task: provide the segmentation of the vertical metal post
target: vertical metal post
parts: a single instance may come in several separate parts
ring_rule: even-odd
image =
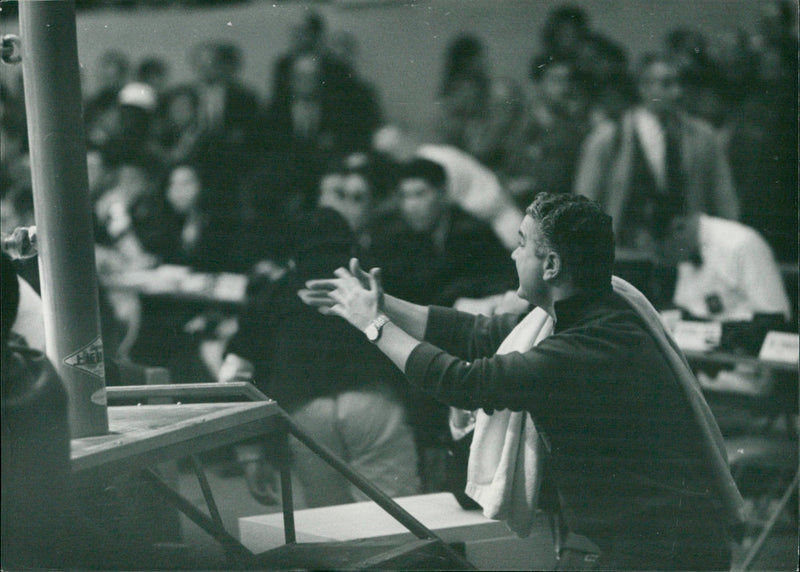
[[[47,356],[65,383],[70,399],[69,407],[71,436],[75,438],[105,434],[109,431],[105,397],[105,370],[100,324],[91,209],[89,196],[78,58],[74,0],[49,0],[19,2],[20,33],[22,41],[23,77],[31,160],[35,218],[37,226]]]

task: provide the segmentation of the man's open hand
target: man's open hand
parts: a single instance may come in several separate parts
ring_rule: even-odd
[[[364,330],[380,313],[383,294],[379,269],[374,268],[368,273],[361,269],[357,259],[351,259],[349,268],[339,268],[334,272],[335,278],[327,279],[311,280],[306,283],[306,288],[298,291],[298,295],[304,303],[317,308],[321,313],[337,315],[345,319],[360,330]]]

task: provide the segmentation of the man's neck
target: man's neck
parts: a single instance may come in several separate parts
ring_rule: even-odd
[[[557,320],[555,309],[555,304],[578,294],[581,290],[570,283],[565,283],[551,288],[549,301],[540,306],[555,320]]]

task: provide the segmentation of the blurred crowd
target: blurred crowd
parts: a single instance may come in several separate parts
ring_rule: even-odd
[[[194,79],[177,85],[171,78],[169,61],[154,56],[135,61],[122,49],[106,51],[92,67],[94,91],[83,94],[87,160],[100,277],[170,263],[204,271],[245,273],[250,277],[249,300],[237,327],[220,332],[224,319],[212,316],[196,328],[196,309],[147,298],[132,306],[110,292],[101,293],[107,351],[143,364],[168,366],[176,381],[213,381],[224,371],[241,372],[241,362],[210,360],[200,352],[202,336],[222,341],[226,353],[251,363],[258,378],[271,379],[269,370],[303,379],[341,379],[341,383],[298,393],[265,381],[266,392],[283,395],[291,410],[304,413],[311,399],[369,386],[372,395],[397,394],[409,413],[419,451],[442,449],[447,440],[447,410],[408,391],[376,354],[362,358],[377,365],[341,373],[343,358],[363,341],[313,322],[287,293],[285,283],[329,273],[355,255],[368,267],[381,266],[386,290],[417,303],[451,305],[490,298],[501,309],[516,286],[510,255],[524,210],[538,192],[581,193],[598,200],[615,219],[618,246],[648,253],[664,236],[665,213],[699,214],[739,221],[762,236],[777,261],[797,263],[797,116],[798,42],[793,1],[764,1],[757,30],[732,29],[711,37],[689,28],[664,31],[654,52],[632,62],[626,47],[594,27],[589,14],[576,4],[552,9],[539,31],[540,49],[531,56],[526,82],[493,75],[490,55],[479,30],[461,33],[447,44],[435,108],[435,137],[429,140],[385,120],[379,90],[358,70],[358,38],[346,31],[328,29],[322,15],[310,11],[292,30],[290,45],[273,60],[269,98],[240,78],[245,53],[234,43],[207,40],[186,51]],[[22,85],[0,88],[2,233],[35,224]],[[429,491],[444,487],[441,459],[426,462],[421,486]],[[139,336],[128,346],[121,342],[132,320]],[[336,355],[319,354],[319,347],[338,347]],[[322,343],[318,336],[330,336],[337,344]]]

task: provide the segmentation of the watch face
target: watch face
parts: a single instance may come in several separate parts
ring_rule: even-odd
[[[369,341],[374,341],[378,339],[379,335],[379,331],[374,324],[370,324],[364,331],[366,336]]]

